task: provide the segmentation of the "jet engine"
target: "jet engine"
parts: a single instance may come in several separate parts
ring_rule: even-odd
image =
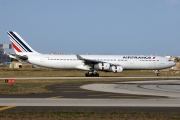
[[[123,71],[123,67],[121,66],[111,66],[109,70],[107,71],[111,72],[115,72],[114,73],[118,72],[122,72]]]
[[[110,69],[110,64],[108,63],[99,63],[94,65],[94,69],[99,70],[106,71]]]

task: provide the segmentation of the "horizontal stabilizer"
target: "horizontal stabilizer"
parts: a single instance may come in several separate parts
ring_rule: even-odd
[[[11,58],[18,60],[28,60],[28,56],[24,55],[22,56],[15,54],[4,54],[7,55]]]

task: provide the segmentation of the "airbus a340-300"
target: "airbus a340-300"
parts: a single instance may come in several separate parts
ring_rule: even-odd
[[[65,69],[79,69],[89,71],[84,75],[88,77],[93,76],[98,77],[99,75],[97,71],[113,72],[115,73],[119,72],[123,72],[123,70],[158,70],[169,68],[175,65],[175,63],[169,59],[164,57],[159,56],[131,55],[78,55],[80,54],[72,55],[60,55],[42,54],[37,52],[33,49],[24,41],[22,37],[19,36],[17,32],[11,31],[7,31],[8,35],[10,38],[11,43],[14,49],[16,54],[14,55],[8,55],[12,58],[13,58],[27,62],[36,65],[50,68]],[[159,77],[160,73],[160,72],[156,73]]]

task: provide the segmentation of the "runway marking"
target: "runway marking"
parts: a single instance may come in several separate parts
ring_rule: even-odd
[[[1,106],[0,111],[2,111],[16,107],[17,106],[7,106],[6,107],[2,107]]]
[[[62,98],[64,96],[56,96],[47,98],[48,99],[53,99],[58,98]]]

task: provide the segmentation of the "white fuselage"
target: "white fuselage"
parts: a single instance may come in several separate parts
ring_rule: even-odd
[[[175,65],[176,64],[172,61],[164,57],[156,56],[151,56],[133,55],[81,55],[81,57],[88,59],[97,61],[102,62],[119,65],[123,67],[124,70],[132,69],[145,70],[158,70],[162,69],[169,68]],[[39,54],[30,54],[29,53],[27,62],[29,62],[36,65],[52,68],[63,69],[74,69],[91,70],[89,69],[93,66],[87,65],[85,64],[83,60],[79,60],[76,55],[57,55]]]
[[[13,47],[16,53],[16,55],[8,55],[11,57],[18,60],[23,60],[32,64],[45,67],[61,69],[75,69],[88,70],[88,71],[85,75],[86,77],[90,77],[92,76],[97,77],[100,75],[96,72],[98,71],[115,72],[113,73],[121,72],[124,70],[138,69],[139,70],[158,70],[158,76],[160,75],[159,70],[169,68],[175,65],[175,63],[168,59],[164,57],[156,56],[133,55],[77,55],[55,55],[41,54],[37,52],[33,49],[24,41],[22,37],[20,37],[18,33],[14,31],[9,31],[7,32]]]

